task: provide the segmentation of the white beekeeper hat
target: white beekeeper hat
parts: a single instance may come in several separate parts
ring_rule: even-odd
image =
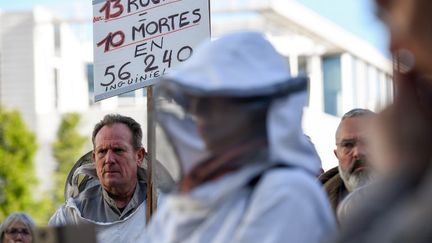
[[[276,163],[283,163],[301,167],[316,175],[321,167],[318,155],[311,144],[304,135],[301,124],[303,109],[307,96],[306,92],[308,79],[304,77],[291,77],[287,64],[284,59],[261,33],[255,32],[238,32],[226,35],[214,41],[204,43],[196,49],[192,57],[174,71],[166,75],[159,83],[159,91],[167,93],[182,106],[186,106],[187,98],[191,96],[198,97],[255,98],[265,97],[270,100],[267,116],[267,137],[269,145],[270,159]],[[181,126],[174,125],[177,118],[160,115],[162,126],[170,138],[171,142],[179,146],[174,149],[181,162],[183,173],[187,172],[206,156],[205,146],[194,138],[199,135],[194,130],[193,121],[184,122]]]

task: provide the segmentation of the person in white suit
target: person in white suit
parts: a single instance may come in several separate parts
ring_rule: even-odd
[[[336,223],[325,193],[317,179],[321,166],[319,158],[313,146],[304,134],[301,125],[303,107],[306,101],[307,77],[291,77],[284,60],[262,34],[255,32],[240,32],[223,36],[214,41],[204,43],[197,48],[193,56],[176,70],[163,77],[157,89],[160,96],[157,101],[156,114],[161,133],[158,138],[165,138],[170,147],[159,146],[163,153],[157,154],[158,159],[178,164],[178,181],[174,190],[168,195],[152,219],[147,232],[151,242],[292,242],[307,243],[319,242],[334,230]]]

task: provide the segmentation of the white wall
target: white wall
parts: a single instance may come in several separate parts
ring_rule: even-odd
[[[35,78],[35,85],[34,89],[35,95],[35,111],[38,115],[45,114],[49,114],[55,111],[55,91],[53,86],[55,61],[54,50],[54,32],[52,23],[53,17],[49,11],[41,8],[36,8],[34,12],[34,19],[31,25],[33,28],[34,33],[33,38],[34,52],[33,65],[35,69],[34,80]]]
[[[88,109],[88,102],[89,98],[88,93],[88,88],[84,62],[81,50],[82,46],[78,41],[69,26],[65,24],[60,24],[61,34],[61,49],[60,58],[57,59],[56,66],[59,70],[59,105],[58,110],[61,112],[80,111],[84,111]]]
[[[85,74],[85,68],[80,50],[81,45],[67,25],[61,27],[61,40],[62,48],[59,53],[55,53],[54,42],[54,17],[51,12],[43,8],[35,8],[34,11],[24,12],[4,12],[0,14],[1,29],[0,40],[0,100],[2,105],[12,109],[18,109],[22,114],[26,123],[36,134],[39,149],[36,155],[36,173],[42,180],[41,188],[50,188],[50,174],[55,164],[52,154],[51,145],[55,138],[56,131],[60,121],[60,113],[74,111],[88,111],[88,95],[87,80]],[[55,106],[54,68],[58,70],[58,107]]]
[[[33,17],[31,13],[22,14],[14,13],[4,13],[1,15],[2,29],[2,34],[0,37],[2,49],[0,51],[0,60],[1,86],[0,90],[1,104],[7,107],[20,110],[26,122],[33,128],[32,123],[35,118],[35,109],[34,104],[35,100],[34,87],[34,79],[35,68],[33,64],[34,53],[33,38]]]
[[[332,167],[337,166],[338,162],[333,152],[335,148],[335,132],[339,123],[340,118],[329,115],[322,112],[310,109],[306,107],[304,110],[303,127],[305,134],[309,136],[314,144],[317,151],[321,159],[322,167],[325,171],[332,168]]]

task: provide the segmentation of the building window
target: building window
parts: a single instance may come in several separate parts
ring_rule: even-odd
[[[284,56],[284,58],[288,71],[289,69],[290,74],[292,74],[292,71],[290,67],[291,63],[290,65],[291,61],[290,63],[290,57],[288,56]]]
[[[367,107],[368,109],[375,110],[378,106],[377,101],[379,97],[379,84],[378,73],[377,69],[373,66],[369,64],[368,66],[368,70],[367,83],[368,84],[367,88],[368,88],[366,93],[364,94],[367,95],[367,102],[368,100]]]
[[[341,115],[342,105],[341,92],[342,94],[341,85],[341,55],[333,55],[331,56],[324,56],[322,62],[323,77],[324,89],[324,112],[332,115],[339,116]]]
[[[59,92],[58,69],[54,68],[54,86],[53,84],[54,92],[54,107],[57,109],[59,106],[59,99],[58,101],[59,96]]]
[[[298,74],[302,76],[306,76],[309,75],[310,72],[309,57],[305,56],[298,56]]]
[[[94,95],[94,73],[93,75],[94,69],[94,64],[92,63],[87,63],[85,68],[86,72],[87,79],[88,83],[89,103],[91,106],[93,103],[93,98],[92,98]]]
[[[387,103],[388,104],[392,103],[394,98],[394,85],[392,77],[390,75],[386,75],[386,89],[387,95],[386,99]]]
[[[60,56],[61,52],[61,28],[60,23],[55,23],[54,26],[54,48],[55,54],[56,56]]]
[[[307,56],[298,56],[297,67],[298,65],[298,75],[301,76],[309,76],[311,70],[310,69],[310,58]],[[309,80],[307,89],[307,93],[308,97],[307,96],[306,106],[309,106],[310,102],[310,80]]]
[[[352,67],[352,101],[353,107],[359,107],[358,96],[358,92],[359,88],[358,87],[359,82],[361,82],[360,77],[359,79],[358,64],[359,60],[357,58],[353,57],[351,64],[352,64],[351,69]]]

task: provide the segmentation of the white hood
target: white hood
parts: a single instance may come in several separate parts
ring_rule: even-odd
[[[321,168],[321,161],[311,141],[304,135],[302,127],[303,108],[308,94],[304,91],[286,97],[274,100],[270,108],[268,116],[268,124],[267,129],[269,138],[270,160],[282,163],[289,165],[303,168],[317,176]]]
[[[267,117],[267,131],[271,163],[285,164],[303,168],[316,176],[321,168],[321,163],[313,145],[305,136],[301,125],[304,105],[306,101],[306,90],[308,79],[304,77],[291,77],[287,64],[282,56],[278,54],[271,44],[267,41],[263,35],[257,32],[241,32],[230,34],[211,42],[206,42],[197,48],[192,57],[181,66],[164,77],[160,84],[161,89],[170,89],[170,92],[177,92],[182,96],[190,95],[212,97],[212,96],[241,98],[256,97],[271,97],[272,100]],[[196,147],[193,140],[189,139],[192,145],[185,146],[183,141],[183,147]],[[175,137],[171,140],[180,140]],[[191,165],[182,165],[187,168]],[[167,128],[173,130],[178,128]]]

